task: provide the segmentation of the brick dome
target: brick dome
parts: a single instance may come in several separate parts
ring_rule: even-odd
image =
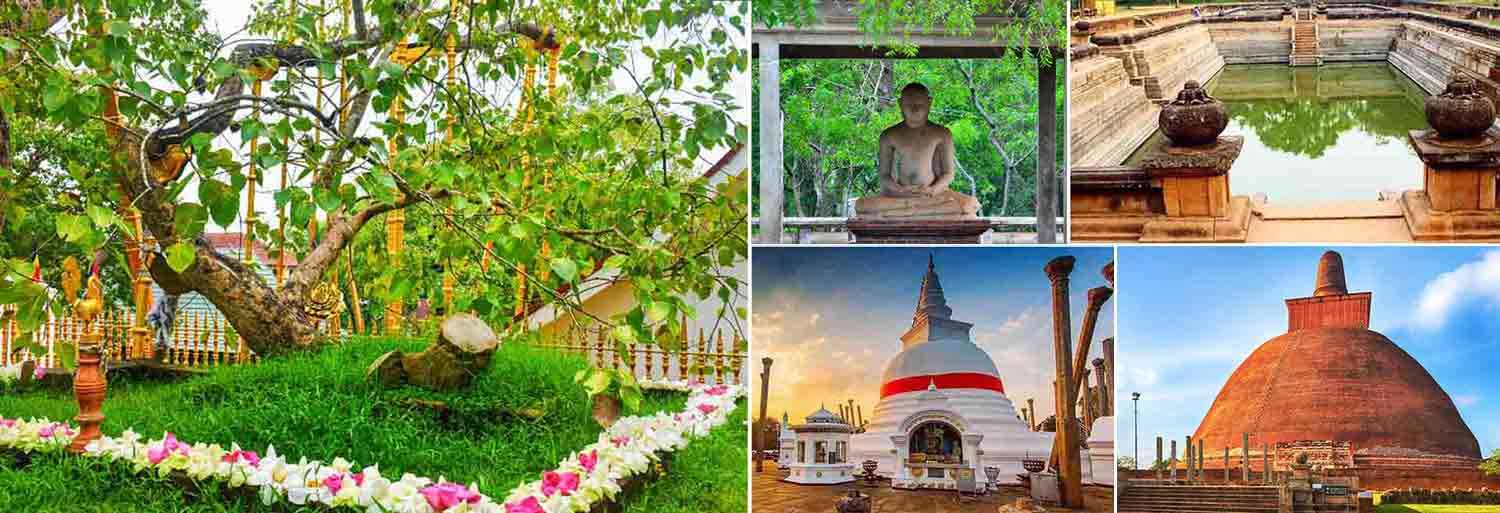
[[[1332,440],[1352,442],[1354,450],[1384,448],[1412,449],[1430,453],[1480,458],[1478,442],[1464,422],[1450,398],[1418,362],[1385,336],[1367,329],[1346,327],[1319,327],[1292,331],[1264,342],[1235,370],[1216,398],[1194,436],[1209,448],[1240,447],[1242,433],[1250,432],[1253,445],[1302,440]]]

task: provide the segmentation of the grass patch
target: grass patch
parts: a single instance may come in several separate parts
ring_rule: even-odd
[[[460,393],[437,393],[413,387],[385,390],[363,378],[365,367],[389,349],[420,350],[427,342],[361,337],[341,347],[266,361],[257,365],[216,369],[210,375],[176,383],[137,383],[113,380],[104,406],[106,434],[117,435],[129,426],[151,439],[170,429],[183,441],[228,444],[234,441],[259,452],[272,443],[283,456],[329,461],[342,456],[360,467],[377,463],[384,474],[394,477],[404,473],[479,485],[481,492],[501,499],[514,487],[552,468],[569,453],[596,440],[601,430],[592,420],[586,394],[571,378],[588,364],[577,356],[512,343],[500,347],[488,372],[478,377],[470,390]],[[669,480],[706,479],[705,486],[731,482],[738,487],[738,511],[745,511],[744,428],[725,425],[680,453]],[[108,496],[110,490],[94,484],[122,480],[97,467],[61,465],[45,458],[23,471],[6,474],[44,474],[72,492],[50,498],[42,493],[30,498],[28,488],[11,486],[12,479],[0,478],[0,504],[10,498],[44,508],[49,504],[66,504],[73,510],[133,511],[109,506],[109,502],[77,504],[86,498]],[[76,404],[68,393],[38,391],[0,396],[0,416],[66,419],[76,414]],[[678,501],[682,511],[731,511],[695,507],[700,499],[690,487],[657,495],[660,483],[639,495],[663,502],[652,511],[672,511],[666,502]],[[648,391],[640,414],[684,409],[686,394]],[[170,484],[143,484],[154,491],[125,503],[145,506],[161,500],[186,508],[170,497]],[[444,401],[452,407],[447,413],[407,405],[410,400]],[[206,501],[207,511],[241,511],[234,501]],[[127,487],[142,482],[137,478],[123,480]],[[743,425],[743,402],[735,418]],[[109,479],[78,478],[79,473]]]
[[[1376,507],[1376,513],[1500,513],[1500,505],[1432,505],[1410,504],[1383,504]]]

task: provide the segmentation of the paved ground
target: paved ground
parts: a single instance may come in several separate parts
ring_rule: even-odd
[[[847,495],[850,490],[856,489],[873,497],[872,513],[994,513],[1000,505],[1012,502],[1025,491],[1019,487],[1003,487],[1001,493],[977,498],[959,498],[955,492],[894,490],[885,485],[872,487],[854,483],[828,486],[809,486],[786,483],[780,480],[787,473],[768,468],[764,473],[752,473],[752,513],[816,513],[833,512],[838,499]],[[1093,513],[1106,513],[1113,510],[1113,489],[1099,486],[1085,486],[1085,509],[1046,508],[1050,512],[1068,512],[1085,511]]]

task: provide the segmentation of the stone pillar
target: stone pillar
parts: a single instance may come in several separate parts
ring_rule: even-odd
[[[1163,441],[1162,437],[1158,436],[1156,438],[1156,458],[1152,466],[1155,471],[1155,479],[1159,482],[1162,478],[1162,470],[1160,465],[1163,460]]]
[[[1422,191],[1405,191],[1402,196],[1402,209],[1413,239],[1419,241],[1459,241],[1500,240],[1500,208],[1497,204],[1496,180],[1500,170],[1500,135],[1490,128],[1496,118],[1494,104],[1481,93],[1473,79],[1462,73],[1457,73],[1443,93],[1426,100],[1426,116],[1433,129],[1409,131],[1409,142],[1424,164],[1424,185]]]
[[[1270,448],[1269,443],[1264,443],[1263,448],[1263,480],[1266,484],[1272,482],[1272,469],[1270,461]]]
[[[1184,450],[1185,476],[1185,480],[1189,483],[1193,483],[1195,479],[1194,470],[1194,464],[1195,460],[1194,453],[1194,446],[1191,440],[1191,436],[1185,437]]]
[[[1206,453],[1205,450],[1205,441],[1201,437],[1198,441],[1198,446],[1195,453],[1197,456],[1197,464],[1196,475],[1200,481],[1207,481],[1205,470],[1204,458]]]
[[[1056,395],[1056,443],[1054,448],[1057,455],[1060,485],[1060,506],[1066,508],[1083,508],[1082,477],[1077,430],[1072,428],[1072,420],[1076,418],[1074,395],[1076,388],[1067,386],[1074,383],[1072,374],[1073,369],[1069,358],[1072,354],[1069,296],[1069,279],[1075,260],[1073,256],[1063,256],[1052,260],[1043,268],[1052,284],[1052,308],[1055,360],[1057,383],[1054,387]],[[1040,211],[1038,215],[1050,215]],[[1039,182],[1046,177],[1039,176]]]
[[[760,149],[759,172],[757,177],[760,181],[760,233],[759,242],[765,244],[780,244],[783,226],[782,218],[783,206],[783,156],[782,137],[783,123],[780,101],[779,79],[780,75],[779,56],[779,42],[775,40],[762,40],[755,43],[759,46],[760,71],[759,84],[759,138],[757,142]]]
[[[1093,409],[1094,408],[1092,391],[1088,381],[1090,370],[1086,367],[1078,369],[1082,383],[1082,389],[1079,401],[1080,416],[1085,428],[1091,428],[1094,420]]]
[[[1224,479],[1225,483],[1231,483],[1231,466],[1229,463],[1229,456],[1230,450],[1228,446],[1224,446],[1223,457],[1221,463],[1224,474]]]
[[[771,368],[773,363],[773,359],[769,357],[763,357],[761,361],[763,365],[763,370],[761,374],[761,389],[759,405],[759,417],[761,425],[765,425],[769,384],[769,377]],[[763,472],[763,457],[756,456],[756,472]],[[777,435],[779,444],[779,432]]]
[[[858,423],[856,426],[857,429],[863,427],[864,423],[864,419],[862,413],[862,405],[856,405],[856,410],[858,419]]]
[[[1028,398],[1027,401],[1028,423],[1031,431],[1036,431],[1037,427],[1036,423],[1035,402],[1034,398]]]
[[[1168,461],[1169,478],[1172,483],[1175,483],[1177,479],[1177,442],[1174,438],[1171,442],[1170,446],[1171,450]]]
[[[1247,431],[1242,434],[1242,456],[1241,460],[1242,466],[1242,481],[1248,484],[1250,480],[1249,449],[1249,435]]]
[[[1113,380],[1105,366],[1105,362],[1103,358],[1095,358],[1092,362],[1094,370],[1095,379],[1098,384],[1099,389],[1099,393],[1102,399],[1100,403],[1100,416],[1108,417],[1114,415],[1113,400]]]

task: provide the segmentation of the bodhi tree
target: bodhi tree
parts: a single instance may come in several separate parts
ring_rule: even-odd
[[[354,240],[383,218],[393,234],[388,262],[369,261],[380,300],[401,304],[425,289],[406,261],[442,261],[456,278],[454,309],[467,310],[514,294],[578,308],[582,281],[594,273],[632,282],[637,306],[621,316],[590,321],[606,324],[617,341],[676,341],[690,296],[729,298],[740,283],[723,272],[747,255],[744,178],[713,184],[699,174],[714,157],[707,150],[736,146],[748,131],[730,115],[741,102],[723,86],[749,66],[743,47],[748,3],[678,0],[575,1],[274,0],[258,4],[243,33],[221,34],[211,28],[204,7],[194,0],[33,0],[0,4],[0,49],[6,74],[0,81],[0,116],[63,132],[98,131],[102,156],[78,164],[90,167],[76,210],[57,213],[56,233],[34,233],[35,225],[0,224],[0,238],[59,237],[83,255],[127,241],[142,242],[151,279],[170,295],[198,292],[219,310],[253,351],[267,356],[319,344],[314,291],[330,281]],[[208,224],[245,226],[245,235],[298,258],[273,284],[261,279],[256,263],[222,254],[202,236]],[[24,317],[39,318],[51,299],[45,287],[7,272],[0,280],[0,301],[23,303]],[[424,258],[402,258],[405,210],[421,214],[441,240],[418,248]],[[15,180],[10,123],[0,124],[0,180]],[[251,207],[257,191],[274,191],[274,204]]]

